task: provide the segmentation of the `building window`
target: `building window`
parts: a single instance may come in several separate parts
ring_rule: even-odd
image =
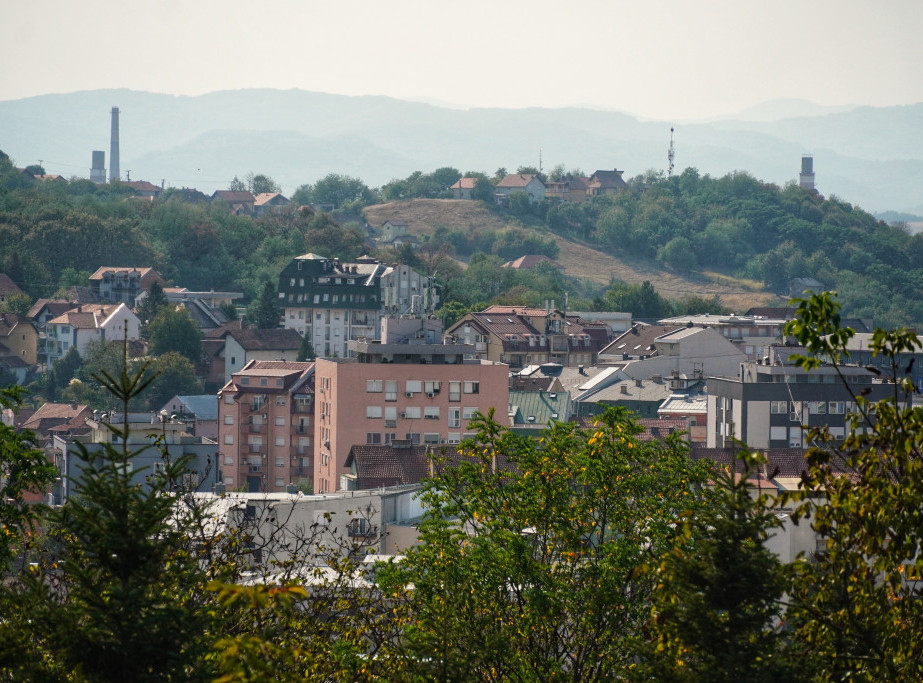
[[[275,419],[275,425],[280,426],[285,426],[286,424],[286,418],[283,416],[276,416]]]
[[[459,402],[461,399],[461,381],[449,381],[449,401],[454,402]]]
[[[460,427],[460,408],[455,407],[448,409],[448,427]]]
[[[277,487],[281,487],[285,486],[284,479],[280,478],[276,478],[275,481],[275,486]]]
[[[228,405],[232,405],[234,402],[234,398],[232,394],[228,394],[224,396],[224,403]]]
[[[421,433],[406,433],[406,440],[410,441],[411,445],[419,445],[420,441]]]
[[[432,445],[439,443],[440,438],[438,433],[424,433],[423,440],[424,444]]]
[[[437,381],[425,381],[424,384],[424,390],[427,395],[435,395],[440,393],[441,382]]]
[[[774,426],[770,428],[770,441],[783,441],[787,438],[788,430],[785,426]]]
[[[418,393],[422,391],[422,382],[419,380],[406,380],[406,393]]]
[[[425,406],[423,411],[424,419],[438,420],[440,417],[440,410],[439,406]]]
[[[284,457],[278,456],[277,456],[275,460],[275,463],[276,467],[284,467],[285,463],[284,461]]]
[[[410,419],[419,419],[421,416],[421,408],[418,406],[407,406],[401,416]]]
[[[771,409],[771,414],[785,414],[788,410],[788,401],[770,401]]]
[[[382,392],[383,388],[383,380],[367,380],[367,393],[378,393]]]
[[[464,384],[464,394],[479,394],[479,382],[475,381],[465,381]]]
[[[275,438],[275,445],[278,446],[285,446],[285,437],[283,436],[279,436]]]
[[[232,415],[228,414],[227,413],[224,417],[224,424],[227,425],[233,425],[234,423],[234,419]]]
[[[372,445],[377,445],[382,443],[382,437],[381,433],[367,433],[366,438],[366,443]]]
[[[465,407],[463,410],[463,418],[466,420],[471,420],[473,417],[475,412],[477,412],[477,407]]]
[[[366,406],[366,414],[367,418],[375,419],[382,417],[382,406]]]
[[[827,414],[827,403],[824,401],[816,401],[814,402],[810,402],[809,407],[809,414],[819,415],[823,415]]]
[[[447,441],[451,444],[458,444],[460,441],[460,433],[456,432],[449,432],[447,436],[448,436]]]
[[[385,388],[385,401],[397,401],[398,386],[398,382],[395,380],[389,380],[385,382],[384,390]]]
[[[801,422],[801,411],[802,409],[801,402],[792,402],[791,405],[790,416],[790,420],[792,421]]]
[[[225,434],[224,437],[224,444],[231,445],[234,443],[234,438],[232,434]]]
[[[828,404],[828,409],[830,414],[844,414],[845,410],[845,402],[841,401],[830,401]]]

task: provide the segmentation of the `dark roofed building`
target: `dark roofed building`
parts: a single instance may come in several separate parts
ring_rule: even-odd
[[[0,303],[4,303],[9,296],[16,294],[22,294],[22,291],[9,276],[4,273],[0,273]]]
[[[623,180],[622,175],[623,171],[615,169],[611,171],[607,170],[597,170],[590,178],[587,187],[587,195],[591,196],[608,195],[627,190],[627,183]]]

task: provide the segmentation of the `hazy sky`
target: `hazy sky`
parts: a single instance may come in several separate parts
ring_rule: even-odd
[[[189,95],[251,87],[293,88],[351,95],[377,94],[466,105],[504,107],[586,105],[667,120],[682,120],[729,114],[770,99],[799,98],[825,105],[867,104],[885,106],[923,101],[923,0],[631,0],[465,0],[461,2],[420,1],[198,0],[3,0],[0,6],[0,100],[101,88],[120,88]]]

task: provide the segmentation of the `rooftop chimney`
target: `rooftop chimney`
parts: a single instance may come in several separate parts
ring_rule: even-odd
[[[110,182],[120,180],[119,139],[119,107],[113,107],[111,111],[111,128],[110,151],[110,169],[109,178]]]

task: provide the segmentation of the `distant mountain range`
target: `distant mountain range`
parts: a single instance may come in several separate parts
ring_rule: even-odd
[[[813,154],[817,189],[874,212],[893,211],[923,214],[923,104],[889,107],[830,108],[787,99],[754,107],[731,119],[676,124],[641,120],[623,113],[582,108],[461,109],[375,96],[354,97],[293,90],[249,89],[186,97],[125,90],[97,90],[0,102],[0,148],[20,166],[41,162],[48,172],[88,178],[92,150],[105,150],[108,164],[111,106],[120,107],[120,153],[123,178],[129,170],[133,179],[179,187],[194,187],[209,193],[250,172],[270,175],[289,193],[332,172],[359,177],[372,186],[443,166],[493,173],[498,167],[538,166],[540,156],[546,170],[559,163],[588,172],[618,167],[627,179],[651,169],[666,170],[671,125],[675,125],[676,173],[689,166],[717,177],[738,169],[780,185],[797,179],[802,154]]]

